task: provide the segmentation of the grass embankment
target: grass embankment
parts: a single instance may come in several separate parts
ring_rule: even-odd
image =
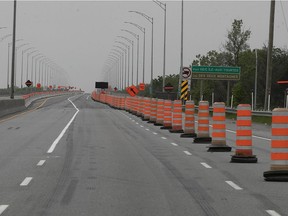
[[[252,116],[252,122],[255,123],[259,123],[264,124],[271,125],[272,120],[271,116]],[[235,119],[235,120],[237,119],[237,115],[232,113],[226,113],[226,118],[229,119]]]

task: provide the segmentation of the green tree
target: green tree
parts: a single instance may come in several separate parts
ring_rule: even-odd
[[[243,27],[243,21],[241,20],[234,19],[234,22],[232,23],[232,27],[230,31],[228,31],[227,39],[228,37],[228,39],[224,45],[225,50],[233,56],[233,60],[234,66],[237,66],[238,65],[239,55],[241,52],[249,49],[248,41],[251,35],[251,31],[249,30],[245,30]]]

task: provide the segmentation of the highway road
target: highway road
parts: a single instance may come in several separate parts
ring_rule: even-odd
[[[82,94],[71,97],[63,96],[38,101],[30,111],[7,119],[0,119],[0,215],[23,216],[121,216],[230,216],[280,216],[288,215],[288,184],[284,182],[264,182],[263,172],[270,170],[270,126],[253,125],[253,150],[258,159],[257,164],[247,164],[229,163],[233,152],[207,152],[207,144],[193,144],[191,138],[180,138],[180,134],[172,134],[142,120],[126,111],[113,109],[104,104],[92,101],[88,94]],[[235,149],[235,121],[227,121],[227,144]]]

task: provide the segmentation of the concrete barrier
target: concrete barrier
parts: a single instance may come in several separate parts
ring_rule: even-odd
[[[25,100],[23,99],[4,99],[0,100],[0,117],[11,114],[17,112],[22,111],[26,109],[25,102]]]

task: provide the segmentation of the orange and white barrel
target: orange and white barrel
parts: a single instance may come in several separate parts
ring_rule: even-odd
[[[198,127],[197,136],[198,137],[194,138],[194,143],[210,143],[212,139],[209,134],[209,102],[207,101],[201,101],[199,102],[198,113]]]
[[[270,171],[266,171],[263,175],[266,181],[288,181],[288,109],[282,108],[277,108],[272,111],[272,125],[271,154],[271,166]]]
[[[150,116],[149,124],[150,123],[154,123],[156,122],[157,110],[157,99],[153,98],[151,100]]]
[[[163,123],[163,127],[159,128],[162,129],[172,129],[172,101],[170,100],[164,100],[164,110]]]
[[[157,102],[156,117],[156,122],[153,124],[157,126],[162,126],[164,121],[164,100],[162,99],[158,99]]]
[[[142,120],[144,121],[148,121],[150,120],[150,116],[151,110],[150,112],[151,104],[151,98],[145,98],[144,107],[144,116]]]
[[[226,116],[225,103],[223,102],[215,102],[213,105],[213,116],[212,121],[213,119],[212,136],[212,144],[208,147],[208,151],[211,152],[229,152],[231,151],[231,147],[227,146],[226,143]]]
[[[254,154],[253,156],[252,143],[252,131],[251,110],[251,105],[249,104],[239,104],[237,107],[237,119],[236,126],[237,124],[236,133],[236,148],[235,153],[236,154],[231,157],[231,162],[248,163],[255,163],[257,162],[257,158]]]
[[[137,111],[136,116],[141,117],[142,115],[143,107],[142,109],[143,103],[144,98],[142,97],[138,97],[138,107]]]
[[[180,137],[184,137],[186,138],[191,137],[195,137],[197,136],[195,132],[195,116],[194,118],[195,112],[195,106],[194,101],[190,100],[187,100],[185,104],[185,117],[184,130],[184,134],[181,134]]]
[[[169,132],[174,133],[182,133],[184,132],[182,126],[182,100],[174,100],[173,102],[172,119],[172,129],[169,130]]]

